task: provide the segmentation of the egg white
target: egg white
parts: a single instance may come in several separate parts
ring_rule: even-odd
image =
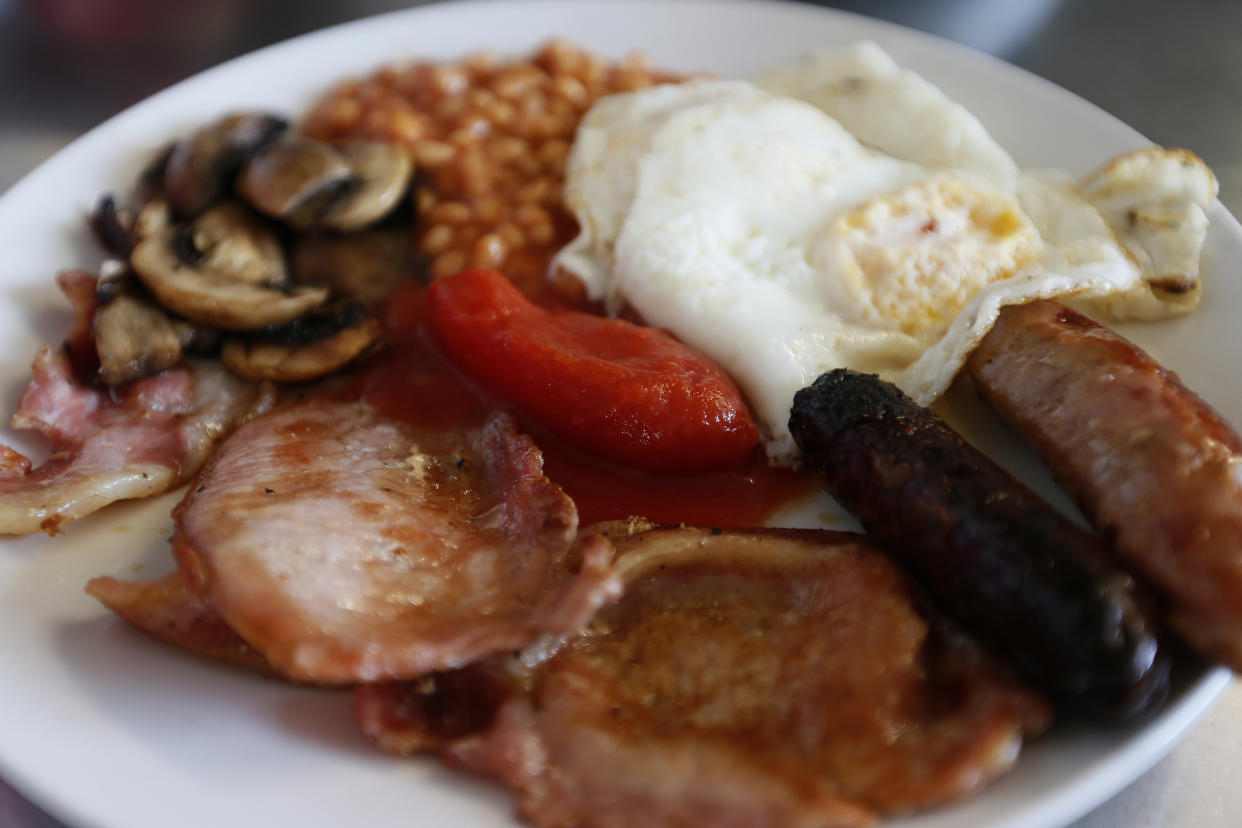
[[[1189,153],[1154,148],[1118,159],[1080,184],[1057,174],[1024,174],[972,115],[919,76],[900,68],[874,44],[865,44],[769,75],[774,93],[741,81],[700,80],[605,98],[586,115],[577,135],[568,166],[566,199],[582,230],[553,264],[579,276],[590,295],[615,311],[628,304],[650,324],[666,328],[725,367],[746,394],[758,417],[772,462],[795,464],[798,452],[786,425],[794,393],[835,366],[877,372],[926,405],[943,392],[1003,305],[1056,296],[1083,296],[1115,315],[1152,317],[1187,310],[1198,298],[1197,260],[1205,226],[1199,217],[1216,192],[1211,172]]]

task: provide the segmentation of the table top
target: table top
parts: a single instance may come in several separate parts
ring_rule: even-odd
[[[1221,181],[1220,200],[1237,215],[1242,208],[1242,1],[1236,0],[1072,0],[848,0],[821,3],[898,22],[978,48],[1032,71],[1084,97],[1161,144],[1190,148],[1206,160]],[[0,191],[90,127],[161,88],[229,58],[282,39],[364,15],[415,5],[407,0],[182,0],[160,4],[142,0],[113,0],[107,3],[0,0]],[[1201,828],[1233,828],[1242,812],[1242,788],[1233,783],[1233,770],[1242,746],[1242,685],[1234,684],[1200,725],[1163,761],[1112,800],[1074,824],[1074,828],[1130,828],[1191,825]],[[43,813],[0,779],[0,826],[7,828],[63,828],[59,822]]]

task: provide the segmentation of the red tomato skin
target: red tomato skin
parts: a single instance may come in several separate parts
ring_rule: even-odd
[[[574,311],[548,311],[531,304],[502,274],[486,269],[473,269],[433,283],[427,293],[427,328],[436,344],[473,379],[505,398],[567,442],[618,464],[649,471],[690,473],[735,468],[746,463],[758,446],[759,433],[736,386],[717,364],[660,330]]]

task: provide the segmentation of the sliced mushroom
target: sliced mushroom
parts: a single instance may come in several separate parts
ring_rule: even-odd
[[[106,385],[116,385],[156,373],[176,365],[185,353],[204,355],[219,349],[219,336],[217,331],[169,314],[150,297],[126,262],[109,260],[102,263],[95,291],[98,308],[93,317],[91,328],[99,366],[98,378]]]
[[[353,232],[375,223],[390,213],[400,202],[407,192],[413,173],[413,165],[407,153],[398,145],[361,141],[351,141],[340,146],[340,151],[351,168],[357,183],[355,187],[329,205],[319,218],[316,226],[340,232]]]
[[[134,246],[133,226],[135,217],[133,213],[119,206],[113,196],[109,194],[102,197],[90,217],[90,225],[97,239],[109,253],[120,256],[128,256]]]
[[[154,201],[139,217],[137,225],[141,237],[130,258],[138,277],[162,306],[193,321],[228,330],[250,330],[288,322],[325,303],[330,291],[323,286],[290,285],[280,244],[274,234],[247,210],[232,202],[218,203],[189,225],[169,222],[167,205]]]
[[[362,141],[345,142],[339,147],[299,136],[288,136],[262,149],[247,165],[238,180],[238,192],[263,213],[282,220],[299,229],[326,229],[341,232],[355,231],[379,221],[399,204],[408,189],[414,167],[405,151],[394,145]]]
[[[103,194],[89,218],[90,227],[98,240],[107,251],[117,256],[128,257],[136,242],[136,221],[139,214],[151,201],[162,197],[164,173],[173,148],[171,144],[155,157],[141,172],[134,186],[122,200],[111,194]]]
[[[291,135],[274,142],[255,155],[242,171],[237,183],[238,192],[261,212],[300,228],[310,227],[325,208],[347,190],[356,186],[354,173],[344,157],[330,145],[304,137]]]
[[[383,298],[402,283],[426,276],[426,263],[414,247],[411,231],[406,228],[372,230],[350,236],[302,236],[295,241],[292,251],[292,271],[299,282],[328,285],[335,296],[369,305]]]
[[[229,115],[176,143],[167,161],[164,172],[164,184],[168,200],[177,214],[188,217],[198,215],[229,188],[239,169],[254,153],[280,135],[288,126],[284,119],[266,113],[245,112]]]
[[[252,284],[283,287],[289,281],[284,251],[278,238],[263,222],[239,204],[232,202],[223,202],[204,213],[191,226],[191,231],[179,243],[189,242],[191,249],[185,252],[203,268],[226,272],[234,279]]]
[[[181,360],[182,344],[189,326],[183,322],[176,323],[160,308],[151,302],[131,294],[121,294],[99,308],[95,316],[94,325],[95,342],[100,364],[99,377],[107,385],[117,385],[173,367]]]
[[[227,339],[221,349],[221,361],[233,373],[253,379],[289,382],[309,380],[327,375],[342,367],[370,348],[380,335],[382,326],[359,305],[351,305],[329,317],[305,317],[260,337]]]
[[[135,237],[135,245],[144,239],[152,237],[165,231],[173,225],[173,217],[171,207],[165,199],[155,199],[140,211],[133,224],[133,233]]]

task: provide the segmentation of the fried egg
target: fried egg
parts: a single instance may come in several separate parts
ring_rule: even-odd
[[[1211,172],[1189,152],[1149,148],[1115,160],[1081,182],[1053,173],[1023,173],[976,118],[919,76],[900,68],[872,43],[774,72],[766,89],[741,81],[703,79],[604,98],[584,117],[570,155],[565,195],[582,231],[553,263],[580,278],[590,295],[615,312],[626,306],[718,361],[744,390],[760,422],[771,461],[794,464],[798,453],[786,425],[793,394],[827,370],[841,366],[881,374],[925,405],[942,393],[1003,305],[1050,297],[1081,296],[1112,315],[1150,318],[1188,310],[1198,298],[1197,261],[1207,223],[1203,212],[1217,192]]]

